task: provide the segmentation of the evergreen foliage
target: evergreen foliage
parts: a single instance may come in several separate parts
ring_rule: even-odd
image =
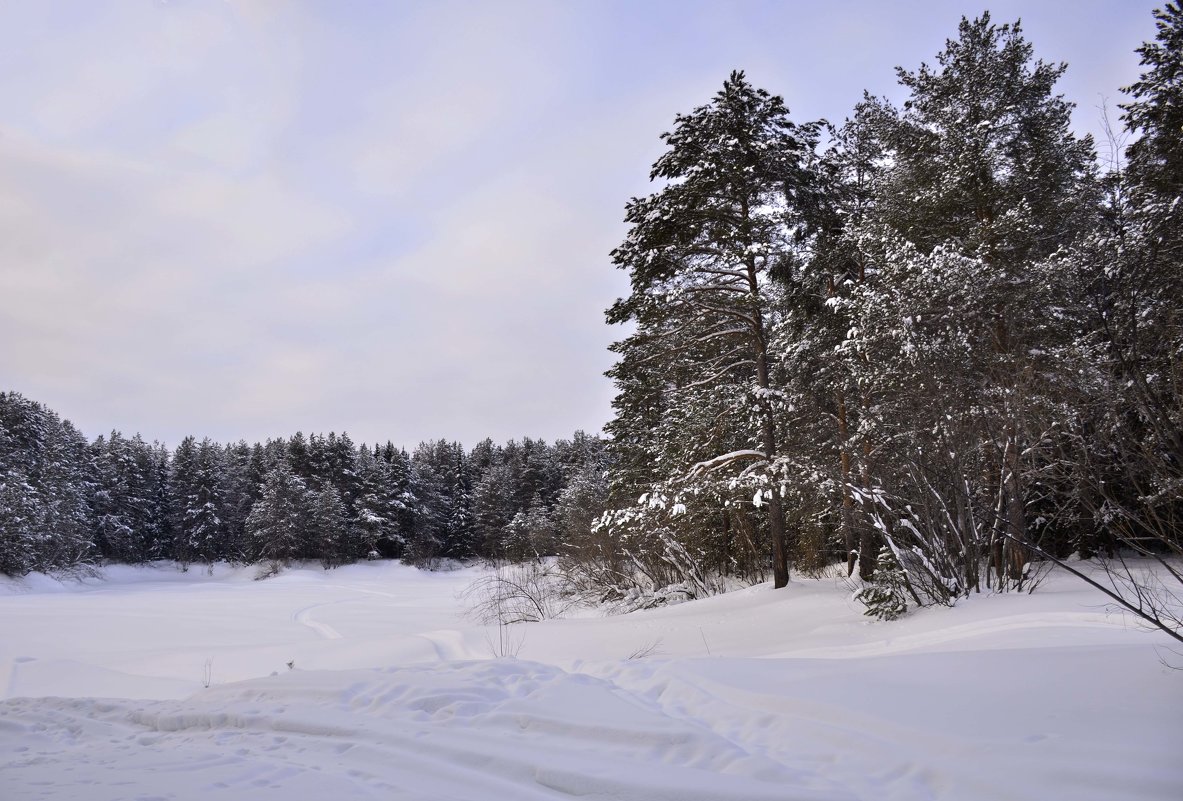
[[[1099,176],[1092,141],[1070,131],[1071,106],[1054,89],[1067,66],[1039,61],[1019,25],[964,18],[933,64],[897,72],[907,96],[901,107],[867,95],[819,150],[815,126],[792,126],[781,102],[734,73],[711,103],[677,119],[651,178],[667,182],[656,194],[628,202],[629,238],[612,256],[632,276],[632,293],[609,309],[608,320],[635,324],[634,332],[617,345],[615,419],[607,426],[614,463],[609,482],[609,508],[570,573],[604,599],[673,586],[711,592],[711,576],[758,580],[770,568],[779,587],[788,555],[807,571],[841,560],[871,588],[861,597],[902,612],[905,586],[913,603],[947,603],[986,584],[997,589],[1025,588],[1036,574],[1032,561],[1120,550],[1180,554],[1183,436],[1180,396],[1183,344],[1177,298],[1183,295],[1178,111],[1182,14],[1175,2],[1156,12],[1159,37],[1139,50],[1145,70],[1123,117],[1135,135],[1127,172]]]
[[[617,420],[610,428],[624,464],[649,465],[626,491],[657,501],[648,509],[717,515],[734,500],[727,493],[741,488],[763,512],[776,586],[788,581],[788,541],[776,462],[783,453],[782,396],[773,383],[770,337],[778,296],[771,274],[789,269],[812,182],[806,163],[816,144],[817,125],[799,126],[791,121],[782,99],[752,86],[741,72],[734,72],[711,103],[677,117],[673,131],[662,135],[669,149],[654,165],[650,177],[664,184],[655,194],[630,201],[626,210],[629,236],[612,254],[616,266],[629,271],[633,292],[608,310],[610,323],[635,322],[637,332],[613,348],[623,357],[611,374],[622,388],[616,400]],[[629,531],[663,526],[677,540],[681,526],[628,508],[610,522],[625,538]],[[726,491],[719,481],[720,470],[730,473]]]
[[[11,575],[70,569],[98,560],[131,563],[170,557],[183,567],[223,560],[241,563],[265,562],[275,570],[294,560],[318,560],[328,569],[364,558],[401,558],[427,565],[440,558],[504,560],[556,555],[560,529],[579,539],[603,506],[594,486],[583,486],[578,505],[565,490],[592,462],[604,473],[603,441],[582,433],[553,445],[530,439],[499,446],[485,440],[469,453],[458,442],[422,442],[413,455],[392,445],[357,448],[347,434],[302,434],[261,444],[224,446],[187,436],[171,454],[164,446],[114,432],[88,445],[72,425],[17,393],[0,393],[0,572]]]
[[[862,587],[856,592],[855,597],[865,608],[865,615],[888,621],[897,619],[907,612],[907,577],[894,555],[888,548],[884,546],[878,555],[876,561],[878,568],[872,581]]]

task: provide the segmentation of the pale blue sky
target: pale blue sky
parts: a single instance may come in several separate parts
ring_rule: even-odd
[[[897,97],[893,67],[931,62],[963,14],[977,16],[987,5],[955,1],[869,2],[272,2],[147,0],[56,2],[0,3],[0,386],[46,403],[92,436],[115,428],[176,444],[187,432],[224,441],[344,429],[357,440],[461,439],[567,436],[577,428],[595,431],[610,417],[609,343],[621,334],[603,324],[603,311],[627,286],[607,255],[623,234],[623,206],[630,196],[647,192],[647,171],[675,114],[708,101],[731,69],[744,68],[755,84],[785,97],[795,119],[843,118],[865,90]],[[1027,1],[989,4],[996,22],[1021,19],[1038,57],[1071,65],[1059,89],[1076,102],[1078,131],[1099,133],[1099,104],[1137,76],[1136,46],[1153,35],[1152,1]]]

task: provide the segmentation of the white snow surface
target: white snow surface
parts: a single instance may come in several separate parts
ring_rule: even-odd
[[[765,585],[702,601],[618,617],[592,617],[498,628],[473,625],[458,594],[481,570],[431,573],[377,561],[333,570],[299,569],[256,583],[252,568],[178,571],[172,566],[106,568],[100,577],[64,583],[42,576],[0,581],[0,738],[0,800],[59,800],[346,801],[350,799],[757,799],[1074,799],[1177,799],[1183,796],[1183,669],[1168,641],[1107,608],[1102,597],[1068,575],[1054,575],[1035,593],[972,597],[952,609],[922,609],[890,624],[867,620],[841,581],[798,579],[781,591]]]

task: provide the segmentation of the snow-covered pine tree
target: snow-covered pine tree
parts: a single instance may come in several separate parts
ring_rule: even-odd
[[[21,577],[36,568],[41,559],[40,541],[45,534],[43,526],[44,504],[39,488],[35,486],[38,458],[46,438],[44,410],[17,393],[0,392],[0,573]]]
[[[1123,106],[1131,144],[1126,152],[1128,169],[1107,175],[1108,200],[1097,226],[1064,260],[1078,267],[1079,287],[1086,300],[1088,335],[1083,342],[1102,375],[1088,383],[1081,382],[1073,401],[1079,412],[1065,456],[1075,473],[1062,491],[1080,508],[1082,534],[1070,543],[1084,554],[1099,556],[1116,598],[1147,621],[1180,640],[1183,626],[1177,603],[1183,581],[1177,562],[1183,555],[1183,320],[1179,300],[1183,295],[1183,18],[1178,2],[1155,11],[1157,38],[1139,49],[1144,72],[1129,90],[1131,101]],[[1161,561],[1160,572],[1133,569],[1123,559],[1130,552]]]
[[[1128,171],[1136,184],[1164,198],[1174,198],[1183,195],[1183,8],[1177,0],[1173,0],[1154,12],[1156,23],[1156,38],[1138,49],[1143,69],[1140,78],[1127,89],[1131,101],[1122,105],[1124,120],[1130,132],[1137,135],[1128,150]]]
[[[154,441],[149,449],[150,471],[152,476],[151,483],[153,490],[152,506],[154,519],[156,520],[155,540],[149,543],[148,559],[164,559],[173,558],[173,550],[175,538],[172,526],[174,518],[170,485],[171,453],[163,443]]]
[[[301,479],[307,484],[314,481],[313,454],[308,440],[302,431],[298,431],[286,442],[286,457],[292,473]]]
[[[225,555],[227,530],[225,518],[225,491],[224,484],[225,472],[222,449],[208,438],[203,438],[197,450],[194,478],[183,519],[188,540],[196,558],[208,564]]]
[[[93,522],[90,500],[94,485],[93,467],[90,461],[88,444],[80,432],[67,420],[63,420],[54,412],[46,410],[49,425],[41,474],[41,494],[45,501],[43,564],[37,569],[56,568],[69,568],[83,563],[92,558],[94,551],[92,536]]]
[[[608,310],[609,323],[636,323],[636,333],[616,348],[624,356],[612,374],[621,390],[616,402],[617,429],[629,428],[627,420],[651,417],[653,406],[661,405],[665,414],[684,415],[692,404],[716,416],[727,431],[724,444],[707,417],[663,430],[674,441],[650,443],[676,458],[657,465],[661,478],[703,477],[723,469],[746,465],[741,474],[761,499],[769,533],[775,583],[779,588],[788,582],[788,550],[780,483],[771,471],[782,451],[783,434],[779,422],[780,396],[772,380],[769,328],[774,292],[768,275],[782,262],[793,258],[802,201],[811,181],[805,162],[816,142],[816,127],[792,124],[782,99],[752,86],[741,72],[734,72],[711,102],[677,118],[672,132],[662,135],[669,149],[654,165],[650,178],[665,183],[655,194],[629,202],[626,215],[630,235],[613,253],[615,265],[630,272],[633,293]],[[648,383],[662,395],[660,404],[634,390]],[[625,465],[636,458],[624,453]]]
[[[869,401],[840,345],[852,327],[846,300],[867,278],[867,257],[858,243],[859,233],[874,209],[877,183],[884,167],[884,146],[876,134],[881,105],[866,96],[843,126],[833,130],[817,166],[818,189],[809,212],[812,236],[806,249],[808,256],[794,269],[777,272],[776,279],[785,286],[784,301],[774,332],[774,350],[780,357],[778,374],[789,410],[786,426],[791,438],[786,450],[793,454],[795,485],[803,509],[812,510],[816,524],[802,533],[799,551],[812,542],[812,553],[800,554],[819,568],[828,558],[825,528],[838,528],[849,574],[857,562],[861,577],[868,580],[874,573],[879,544],[876,530],[859,512],[856,500],[870,489],[870,458],[874,447],[867,437],[861,412]]]
[[[246,520],[253,506],[258,488],[253,466],[253,450],[244,440],[225,448],[223,456],[224,474],[223,478],[224,494],[224,530],[222,546],[222,557],[232,562],[244,561],[249,550],[245,530]]]
[[[356,461],[358,457],[358,450],[347,433],[337,434],[330,432],[326,444],[329,480],[338,493],[347,518],[352,517],[354,504],[359,492],[360,484],[356,469]]]
[[[869,220],[859,234],[868,274],[846,308],[853,322],[844,348],[868,401],[860,413],[883,458],[879,462],[871,497],[897,496],[895,505],[936,501],[938,507],[910,522],[931,527],[922,540],[941,544],[961,562],[977,558],[964,537],[991,539],[992,561],[1001,582],[1022,581],[1026,554],[1021,544],[1033,534],[1028,505],[1043,467],[1037,446],[1062,420],[1062,387],[1076,367],[1071,344],[1079,333],[1079,314],[1069,307],[1074,276],[1052,255],[1075,240],[1095,210],[1092,141],[1070,133],[1071,105],[1053,90],[1065,67],[1037,61],[1018,25],[996,25],[985,15],[975,20],[962,19],[957,39],[948,41],[935,67],[924,64],[915,73],[899,69],[899,81],[910,93],[901,111],[881,103],[872,119],[886,156]],[[892,527],[894,515],[869,511],[879,526]],[[951,452],[953,464],[934,464]]]
[[[196,475],[197,443],[195,437],[189,435],[184,438],[174,451],[170,470],[169,481],[171,503],[171,527],[174,538],[172,551],[175,558],[184,569],[197,558],[195,546],[189,539],[185,519],[188,507],[188,500]]]
[[[198,444],[193,436],[187,436],[174,454],[171,484],[173,504],[174,557],[185,567],[196,560],[209,564],[226,554],[227,525],[224,519],[226,507],[224,482],[225,474],[222,449],[206,437]]]

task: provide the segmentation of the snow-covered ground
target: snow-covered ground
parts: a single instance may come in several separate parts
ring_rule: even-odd
[[[1183,673],[1162,663],[1183,664],[1163,636],[1140,630],[1071,577],[1053,575],[1036,594],[971,598],[952,609],[924,609],[892,624],[869,621],[840,582],[797,579],[785,591],[759,587],[700,602],[613,618],[592,617],[510,627],[504,633],[467,620],[459,593],[480,571],[426,573],[392,563],[366,563],[331,571],[307,568],[255,583],[252,569],[178,572],[170,568],[109,568],[102,578],[64,584],[42,577],[0,582],[0,700],[0,799],[106,800],[393,799],[800,799],[1162,799],[1183,798]]]

